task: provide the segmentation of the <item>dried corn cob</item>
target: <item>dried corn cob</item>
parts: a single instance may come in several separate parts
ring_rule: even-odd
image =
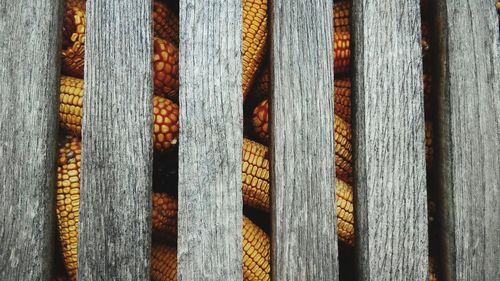
[[[351,120],[351,83],[348,79],[341,80],[334,80],[334,110],[335,114],[343,119],[350,124]]]
[[[72,280],[76,280],[77,258],[77,240],[79,212],[80,178],[81,146],[78,137],[67,138],[64,146],[59,151],[57,175],[56,200],[56,207],[57,225],[61,247],[64,258],[64,262],[69,275]]]
[[[243,94],[244,98],[247,96],[256,74],[263,59],[265,49],[267,34],[267,0],[243,0],[243,43],[242,41],[243,55],[242,59],[243,67]]]
[[[243,219],[243,270],[244,280],[270,280],[270,241],[268,235],[249,219],[245,217]],[[151,279],[159,281],[176,280],[176,249],[165,245],[155,243],[152,248],[151,273]]]
[[[70,9],[74,7],[79,8],[77,9],[85,10],[86,2],[85,0],[64,0],[64,5],[65,9]]]
[[[245,138],[243,142],[242,184],[243,202],[245,206],[268,210],[270,206],[269,191],[269,171],[268,148],[265,146]]]
[[[63,20],[64,24],[63,29],[63,46],[64,50],[62,52],[62,72],[65,74],[80,78],[83,78],[84,72],[84,54],[85,32],[85,26],[86,22],[85,15],[85,10],[75,6],[71,8],[66,9]]]
[[[177,256],[176,249],[172,247],[159,243],[153,243],[151,253],[151,270],[150,272],[152,281],[176,281],[177,265]]]
[[[154,57],[153,61],[154,71],[154,94],[170,98],[177,98],[179,89],[179,81],[178,50],[173,44],[165,40],[158,38],[154,38]]]
[[[159,96],[153,96],[153,105],[154,121],[153,128],[154,132],[153,137],[155,149],[159,151],[166,151],[171,149],[177,144],[179,131],[178,120],[179,110],[177,105],[170,100]],[[81,134],[81,128],[83,112],[83,92],[84,83],[82,79],[75,78],[67,76],[62,76],[60,86],[60,97],[59,116],[61,127],[68,130],[78,136]]]
[[[339,73],[348,72],[350,68],[350,32],[335,32],[334,35],[334,72]]]
[[[334,31],[337,32],[349,32],[350,30],[349,22],[350,12],[350,2],[348,1],[334,1]]]
[[[264,141],[264,142],[268,142],[269,137],[268,118],[268,100],[266,99],[256,106],[253,112],[252,122],[253,130],[257,137]]]
[[[264,62],[261,69],[257,74],[257,75],[254,88],[252,92],[253,98],[254,98],[259,101],[265,98],[269,98],[270,80],[270,67],[268,63]]]
[[[178,207],[177,202],[175,199],[164,193],[155,192],[153,193],[152,208],[152,230],[154,235],[158,237],[177,237],[177,215]]]
[[[354,215],[353,196],[353,192],[352,187],[345,182],[339,179],[336,179],[336,205],[337,223],[337,227],[338,239],[342,241],[348,245],[353,246],[355,237],[354,236]]]
[[[270,208],[269,174],[268,147],[244,138],[243,149],[243,188],[242,192],[244,205],[260,209],[266,211]],[[353,198],[351,186],[338,177],[336,183],[337,223],[339,239],[350,245],[354,244],[354,227],[353,206],[352,202]]]
[[[336,166],[336,172],[337,176],[348,183],[352,183],[352,156],[351,154],[352,146],[351,142],[352,134],[350,125],[337,115],[335,115],[334,127]],[[262,136],[263,141],[269,139],[269,129],[267,119],[267,104],[265,99],[254,111],[254,117],[252,121],[254,126],[254,131],[257,135]]]
[[[153,12],[152,16],[153,20],[153,31],[154,36],[171,42],[174,46],[179,47],[179,18],[163,1],[155,0],[153,3]]]
[[[67,75],[79,78],[83,78],[84,72],[85,22],[85,12],[77,8],[72,8],[65,12],[63,33],[65,38],[64,45],[67,46],[62,52],[62,65],[63,73]],[[154,38],[154,57],[153,61],[154,73],[154,86],[155,94],[175,99],[178,95],[179,86],[178,67],[178,50],[176,46],[169,41],[159,38]],[[155,20],[155,25],[154,30],[169,39],[173,38],[178,45],[178,19],[172,18],[163,24]],[[163,14],[168,14],[166,5],[161,3],[155,4],[155,10],[152,17],[159,17],[158,13]],[[177,31],[174,26],[175,26],[174,21],[177,25]],[[173,14],[170,10],[170,14]]]
[[[244,280],[270,280],[270,241],[268,235],[248,218],[244,217],[243,220],[243,270]]]

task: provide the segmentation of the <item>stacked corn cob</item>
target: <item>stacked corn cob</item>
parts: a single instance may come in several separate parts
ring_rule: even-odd
[[[65,5],[64,29],[63,74],[61,78],[60,109],[60,121],[68,136],[59,152],[57,192],[57,208],[58,230],[66,267],[70,278],[74,280],[76,275],[77,233],[79,196],[80,141],[82,113],[85,28],[85,4],[83,0],[66,0]],[[343,77],[335,82],[335,124],[337,219],[339,240],[351,247],[354,243],[354,222],[352,198],[351,114],[350,83],[348,77],[350,58],[349,1],[334,2],[334,49],[336,77]],[[178,16],[165,2],[155,0],[153,5],[154,37],[154,146],[156,151],[170,151],[177,145],[178,129],[178,107],[176,103],[179,85],[178,68]],[[253,112],[252,121],[255,138],[265,144],[269,138],[268,114],[269,70],[265,62],[267,30],[267,0],[243,0],[243,93],[246,98],[245,108]],[[176,280],[176,256],[175,249],[177,201],[165,193],[154,193],[152,215],[154,244],[152,250],[151,280]],[[244,207],[268,211],[270,198],[268,150],[266,146],[249,139],[243,139],[242,185]],[[270,247],[268,235],[246,216],[243,222],[244,265],[243,269],[245,280],[270,280]]]

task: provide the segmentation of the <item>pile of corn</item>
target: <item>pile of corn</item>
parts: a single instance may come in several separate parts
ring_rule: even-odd
[[[85,37],[85,0],[65,0],[59,118],[64,138],[59,149],[56,205],[58,236],[68,280],[75,280],[77,268],[77,243],[80,182],[81,139]],[[269,161],[267,144],[270,136],[268,121],[269,71],[267,41],[267,0],[243,0],[243,93],[245,101],[246,137],[243,141],[242,189],[245,211],[258,210],[265,213],[269,212],[270,204]],[[337,180],[336,185],[338,234],[340,243],[351,250],[354,243],[354,227],[352,178],[351,87],[349,78],[350,64],[350,40],[349,15],[350,5],[348,1],[335,1],[334,6],[334,27],[335,89],[333,94],[335,106],[335,157]],[[179,26],[178,11],[167,2],[155,0],[153,5],[154,57],[153,62],[154,78],[154,115],[153,136],[156,159],[161,158],[168,162],[176,162],[175,148],[178,144],[179,125],[178,120],[179,67],[178,62]],[[177,202],[174,190],[164,190],[158,185],[154,184],[152,219],[153,227],[153,239],[151,269],[151,280],[176,280],[176,269]],[[265,219],[243,217],[243,271],[245,280],[270,280],[270,240]],[[432,123],[426,122],[427,163],[432,163]],[[428,100],[431,93],[431,75],[426,73],[424,80],[426,87],[426,110],[431,104]],[[155,177],[161,177],[170,172],[162,170],[163,165],[155,165]],[[431,46],[425,35],[422,41],[423,51],[427,52]],[[423,35],[428,34],[428,24],[423,24]],[[174,186],[176,182],[168,184]]]

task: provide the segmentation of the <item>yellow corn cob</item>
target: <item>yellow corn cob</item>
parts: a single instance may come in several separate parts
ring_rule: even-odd
[[[267,34],[267,0],[243,0],[243,40],[242,44],[243,54],[242,60],[243,66],[243,96],[245,98],[249,91],[258,69],[262,62],[265,50]]]
[[[64,5],[65,9],[69,9],[74,7],[78,8],[82,10],[85,10],[86,2],[85,0],[64,0]]]
[[[264,210],[268,210],[270,206],[269,192],[270,188],[269,181],[270,172],[269,174],[268,148],[265,146],[245,138],[243,142],[242,185],[243,201],[244,205]]]
[[[65,74],[80,78],[83,78],[84,72],[84,54],[85,32],[85,26],[86,22],[85,15],[85,10],[75,6],[76,7],[69,8],[65,10],[64,18],[63,35],[62,68],[62,72]]]
[[[57,176],[56,199],[56,205],[57,227],[62,251],[64,258],[64,262],[69,275],[72,280],[76,280],[77,258],[77,241],[79,210],[80,180],[80,173],[81,151],[80,141],[75,137],[67,138],[63,147],[59,149]]]
[[[334,80],[334,110],[335,114],[343,119],[350,124],[351,120],[351,84],[348,78],[341,80]]]
[[[155,0],[153,3],[153,16],[152,14],[153,22],[153,26],[154,36],[171,42],[174,46],[178,47],[179,43],[179,18],[163,1]]]
[[[352,142],[351,144],[352,134],[350,125],[337,115],[335,115],[334,125],[334,129],[336,161],[336,172],[337,176],[348,183],[352,183]],[[267,100],[265,100],[255,108],[252,122],[253,128],[255,133],[264,140],[269,140],[269,130],[267,116],[268,105],[267,104]]]
[[[245,217],[243,219],[243,272],[244,280],[270,280],[270,241],[268,235],[249,219]],[[176,249],[159,243],[153,243],[152,251],[151,270],[151,280],[158,281],[176,280]]]
[[[153,133],[154,146],[157,151],[168,151],[176,145],[178,140],[179,127],[178,122],[179,110],[177,105],[170,100],[159,96],[153,96],[153,106],[154,120],[153,127],[154,135]],[[68,130],[72,133],[78,136],[81,134],[81,128],[83,112],[83,92],[84,83],[82,79],[75,78],[67,76],[62,76],[60,86],[60,97],[59,116],[61,127]]]
[[[336,203],[337,223],[337,227],[338,239],[342,241],[348,245],[353,246],[355,238],[354,235],[354,213],[353,196],[353,192],[352,187],[345,182],[339,179],[336,179]]]
[[[244,138],[243,149],[243,165],[242,169],[243,183],[243,201],[245,206],[257,208],[266,211],[270,210],[269,168],[268,153],[268,147]],[[354,225],[353,206],[352,202],[353,198],[351,186],[340,178],[337,178],[336,184],[337,208],[337,223],[339,239],[350,245],[354,244]]]
[[[348,72],[350,68],[350,32],[335,32],[334,35],[334,72],[339,73]]]
[[[334,1],[334,31],[337,32],[349,32],[350,30],[349,22],[350,12],[350,5],[349,1]]]
[[[158,38],[154,38],[154,57],[153,61],[154,73],[154,94],[170,98],[177,98],[179,89],[179,80],[178,49],[171,42]]]

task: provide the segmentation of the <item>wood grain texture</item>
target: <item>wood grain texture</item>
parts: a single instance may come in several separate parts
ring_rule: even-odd
[[[242,199],[241,188],[243,103],[242,90],[242,61],[241,52],[242,30],[242,0],[220,0],[212,1],[180,0],[180,116],[179,182],[178,275],[178,280],[242,280]]]
[[[0,1],[0,199],[0,280],[49,280],[52,266],[54,228],[55,160],[56,154],[58,97],[62,14],[62,1],[20,1]]]
[[[439,185],[442,191],[444,235],[443,239],[446,280],[500,280],[500,113],[500,44],[498,20],[493,1],[465,1],[450,0],[441,2],[439,7],[441,68],[439,104],[439,151],[441,156],[439,162]]]
[[[81,185],[81,192],[78,252],[78,280],[149,280],[149,264],[151,237],[151,225],[152,145],[152,21],[151,17],[152,3],[148,0],[127,0],[121,1],[87,0],[87,13],[85,91],[83,109]]]
[[[271,81],[274,86],[271,97],[271,164],[272,184],[274,192],[272,199],[274,211],[272,215],[273,231],[272,271],[274,280],[338,280],[335,189],[335,177],[333,121],[333,44],[332,1],[328,0],[289,1],[285,0],[276,0],[271,3],[272,32],[271,55]]]
[[[361,0],[352,2],[354,69],[353,75],[354,113],[354,127],[353,134],[355,190],[356,243],[358,258],[358,272],[360,280],[428,280],[428,251],[425,156],[424,145],[424,118],[421,51],[420,46],[420,14],[419,1],[402,1],[396,0],[384,1]]]

